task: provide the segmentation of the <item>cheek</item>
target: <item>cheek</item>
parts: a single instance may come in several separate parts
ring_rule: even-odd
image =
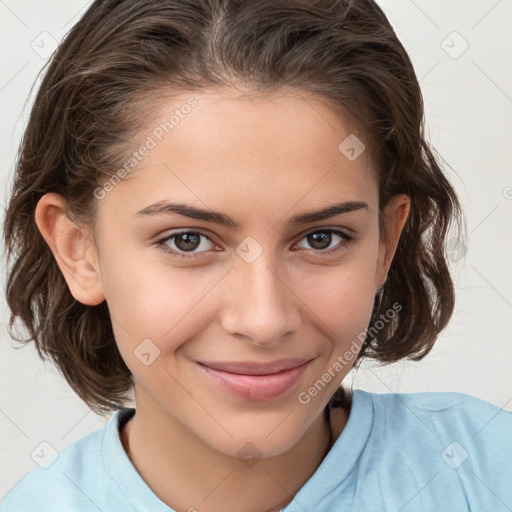
[[[340,343],[344,343],[347,339],[357,335],[368,326],[371,314],[375,292],[372,277],[364,273],[349,272],[347,268],[345,271],[333,272],[322,278],[316,277],[315,282],[306,281],[304,284],[307,291],[304,298],[304,302],[312,312],[313,316],[318,319],[314,322],[323,330],[326,337]]]
[[[374,282],[378,245],[375,238],[368,237],[365,241],[361,240],[358,245],[341,260],[338,265],[330,266],[315,272],[303,274],[301,288],[303,292],[304,301],[326,327],[326,336],[331,339],[344,339],[356,335],[368,326],[375,296],[375,286]]]
[[[326,402],[354,365],[363,343],[371,316],[375,293],[373,280],[371,259],[358,258],[336,268],[332,268],[322,276],[316,275],[316,279],[309,279],[304,283],[305,301],[304,315],[308,315],[308,323],[314,326],[314,332],[318,334],[317,350],[321,356],[314,370],[313,376],[307,380],[308,384],[301,392],[298,398],[300,403],[308,404],[315,397],[316,403]],[[323,397],[322,401],[317,397]]]
[[[198,273],[190,269],[172,267],[160,261],[144,265],[137,264],[138,259],[124,257],[112,261],[107,270],[108,280],[105,287],[105,294],[113,325],[114,333],[121,352],[130,356],[135,348],[145,339],[153,340],[162,352],[175,349],[189,337],[193,335],[191,327],[196,331],[202,328],[207,321],[208,311],[204,309],[205,297],[218,280],[218,276],[206,272]]]

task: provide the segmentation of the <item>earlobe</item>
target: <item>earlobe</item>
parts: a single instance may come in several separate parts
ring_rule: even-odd
[[[80,227],[72,221],[66,212],[66,200],[57,193],[46,193],[38,202],[35,212],[35,222],[44,239],[50,248],[74,298],[85,305],[97,305],[105,299],[98,262],[96,247],[90,239],[90,231]]]
[[[384,285],[387,279],[387,275],[397,248],[398,242],[408,217],[411,203],[410,197],[404,194],[399,194],[391,199],[385,209],[384,226],[384,231],[381,235],[379,243],[379,251],[375,277],[375,287],[379,288]]]

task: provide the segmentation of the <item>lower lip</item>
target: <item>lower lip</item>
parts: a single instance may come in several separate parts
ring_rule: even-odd
[[[241,375],[214,369],[198,363],[198,365],[205,374],[224,389],[243,399],[255,401],[263,401],[275,398],[283,394],[295,385],[311,361],[300,366],[276,374],[266,375]]]

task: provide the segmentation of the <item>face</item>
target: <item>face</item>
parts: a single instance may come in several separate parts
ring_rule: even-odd
[[[139,137],[144,143],[149,135],[156,144],[142,158],[128,178],[105,190],[98,201],[99,215],[95,231],[94,262],[98,269],[98,293],[107,301],[119,350],[135,378],[136,406],[176,421],[216,450],[234,456],[247,439],[257,446],[263,457],[275,456],[295,444],[321,413],[327,401],[353,365],[370,317],[376,289],[384,283],[398,234],[408,211],[404,201],[386,216],[387,242],[380,240],[378,224],[378,185],[365,151],[354,161],[338,148],[352,131],[323,103],[315,98],[289,94],[243,99],[223,90],[186,96],[160,106],[157,117]],[[222,373],[209,372],[199,363],[268,362],[291,358],[309,361],[300,371],[292,370],[273,381],[261,377],[235,378],[235,388],[221,383]],[[165,202],[206,210],[213,219],[187,217],[171,209],[156,214],[155,210]],[[197,102],[167,134],[156,129],[193,95]],[[299,219],[302,215],[352,201],[353,209],[324,218]]]

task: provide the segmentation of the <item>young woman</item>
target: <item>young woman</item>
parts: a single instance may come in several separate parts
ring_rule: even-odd
[[[42,357],[51,357],[77,394],[97,413],[116,412],[107,423],[29,473],[9,494],[0,507],[2,511],[167,511],[232,512],[512,510],[512,414],[476,398],[455,392],[380,394],[342,388],[342,380],[365,356],[389,362],[426,356],[453,313],[454,288],[445,257],[445,237],[450,223],[463,224],[460,203],[423,134],[422,96],[411,62],[384,14],[372,0],[145,0],[96,0],[68,34],[52,59],[34,104],[17,163],[16,178],[5,219],[4,234],[11,261],[6,292],[13,319],[20,318]],[[133,388],[136,408],[124,406]]]

